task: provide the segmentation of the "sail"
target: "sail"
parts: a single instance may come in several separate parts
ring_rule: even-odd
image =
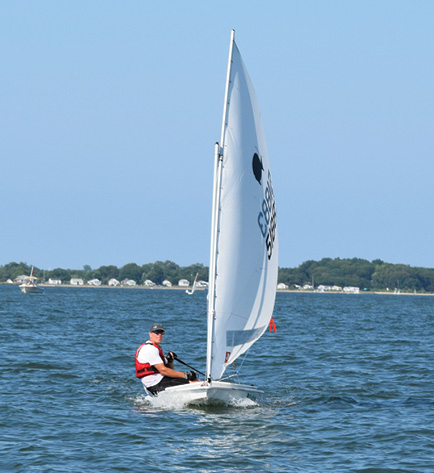
[[[256,95],[241,56],[232,34],[229,61],[227,84],[221,141],[216,158],[213,221],[211,241],[210,284],[208,307],[208,374],[214,379],[221,378],[227,366],[232,363],[263,335],[268,327],[274,306],[276,291],[278,267],[278,246],[276,224],[276,208],[266,142]]]
[[[197,286],[198,277],[198,273],[197,273],[192,286],[192,289],[190,290],[187,289],[186,292],[187,294],[192,295],[193,295]]]
[[[39,279],[34,276],[34,268],[32,265],[31,269],[30,276],[25,276],[24,280],[25,279],[28,280],[32,280],[34,281]]]

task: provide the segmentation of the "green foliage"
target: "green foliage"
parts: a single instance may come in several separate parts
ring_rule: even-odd
[[[167,271],[165,270],[165,266],[163,262],[157,261],[157,262],[153,264],[151,268],[146,272],[143,273],[144,277],[144,281],[148,279],[152,281],[157,284],[161,285],[166,278]]]
[[[434,269],[412,267],[407,265],[386,263],[379,259],[370,262],[359,258],[346,259],[334,258],[325,258],[319,261],[306,261],[297,268],[280,268],[279,273],[279,281],[291,286],[297,285],[302,286],[314,282],[315,286],[322,285],[343,287],[348,286],[354,286],[364,290],[393,290],[398,287],[401,291],[434,292]]]
[[[99,279],[103,284],[107,285],[110,279],[114,278],[121,282],[125,279],[132,279],[138,284],[142,285],[148,279],[159,285],[165,280],[169,280],[173,285],[177,285],[180,279],[187,279],[191,283],[198,272],[200,280],[208,280],[208,268],[198,263],[185,267],[181,267],[172,261],[158,262],[152,263],[148,263],[140,266],[135,263],[129,263],[120,268],[113,265],[105,266],[92,270],[89,265],[85,265],[82,270],[76,269],[66,269],[58,268],[51,270],[42,270],[35,267],[34,270],[35,276],[39,278],[39,282],[46,282],[49,278],[60,279],[63,284],[68,284],[71,278],[81,278],[86,282],[93,279]],[[24,275],[29,275],[32,267],[26,263],[17,263],[13,262],[4,266],[0,266],[0,283],[4,283],[9,279],[13,280],[19,276]]]
[[[122,281],[126,279],[130,279],[135,281],[138,283],[141,281],[143,272],[141,267],[139,266],[135,263],[129,263],[122,267],[119,272],[119,280]]]
[[[319,261],[308,260],[296,268],[280,268],[278,282],[283,282],[291,287],[314,283],[316,287],[320,285],[335,286],[355,286],[363,290],[393,290],[398,287],[401,291],[434,292],[434,269],[415,267],[402,264],[394,264],[386,263],[379,259],[370,262],[366,260],[357,258],[347,259],[333,258],[324,258]],[[141,285],[148,279],[159,285],[165,280],[169,280],[173,285],[177,285],[180,279],[187,279],[191,283],[198,272],[198,279],[208,281],[208,268],[202,264],[197,263],[183,268],[171,261],[157,261],[140,266],[135,263],[129,263],[120,268],[113,265],[105,266],[93,270],[87,264],[82,270],[57,268],[52,270],[44,270],[34,267],[34,273],[40,282],[46,281],[50,278],[61,279],[64,284],[68,284],[71,278],[80,278],[86,281],[97,278],[107,285],[110,279],[114,278],[120,281],[127,279],[132,279]],[[32,266],[25,263],[12,262],[0,267],[0,282],[4,283],[9,279],[13,280],[22,275],[29,275]]]
[[[29,275],[31,270],[31,266],[30,266],[25,263],[20,263],[12,262],[8,264],[0,267],[0,281],[5,282],[9,279],[13,280],[19,276],[24,275]],[[35,268],[35,273],[37,271]],[[37,274],[34,275],[38,276]]]

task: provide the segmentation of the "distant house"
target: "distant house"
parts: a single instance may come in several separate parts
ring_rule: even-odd
[[[346,293],[359,294],[360,292],[360,288],[358,287],[353,287],[349,286],[351,287],[344,287],[343,290]]]
[[[163,286],[167,287],[171,287],[172,285],[172,283],[170,281],[166,280],[165,279],[162,283]]]
[[[200,280],[200,281],[197,282],[197,288],[207,288],[208,286],[208,282]]]
[[[121,283],[121,285],[126,286],[136,286],[136,281],[129,279],[125,278],[127,279],[124,279]]]
[[[331,286],[319,285],[318,288],[318,292],[330,292],[332,291],[337,292],[342,291],[342,287],[334,285],[335,286]]]
[[[111,286],[119,286],[120,284],[120,283],[117,279],[113,278],[109,280],[108,285]]]
[[[284,283],[280,283],[277,285],[277,289],[279,290],[283,290],[288,289],[288,285],[287,285]]]
[[[71,278],[70,283],[71,285],[82,286],[84,285],[83,279],[79,278]]]
[[[62,281],[59,279],[54,278],[50,278],[49,277],[48,284],[53,285],[61,285]]]
[[[155,285],[155,283],[154,282],[150,280],[146,280],[144,283],[145,286],[148,287],[154,287]]]
[[[190,284],[188,280],[184,279],[181,279],[180,281],[179,279],[178,286],[183,287],[189,287]]]
[[[95,286],[101,286],[102,282],[100,280],[96,279],[92,279],[87,282],[88,285]]]
[[[14,282],[19,283],[23,283],[25,281],[26,275],[21,275],[17,277],[14,280]]]

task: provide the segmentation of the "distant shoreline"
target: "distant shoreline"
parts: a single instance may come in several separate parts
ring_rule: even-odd
[[[403,296],[434,296],[434,293],[424,293],[418,292],[420,293],[403,292],[396,294],[390,291],[361,291],[358,293],[347,293],[343,291],[316,291],[300,290],[278,289],[277,292],[301,293],[316,294],[334,294],[357,295],[366,295],[371,294],[380,295]]]
[[[403,292],[396,294],[390,291],[360,291],[358,294],[346,293],[342,291],[326,291],[322,292],[309,290],[285,289],[277,289],[276,292],[279,293],[311,294],[343,294],[351,296],[352,295],[365,295],[367,294],[401,296],[434,296],[434,293],[423,293],[419,292],[415,293],[409,292]],[[63,287],[68,288],[86,288],[90,289],[94,288],[99,289],[105,288],[112,289],[125,289],[129,290],[133,289],[150,290],[172,290],[185,291],[189,289],[191,290],[191,286],[187,287],[173,286],[169,287],[165,286],[159,286],[147,287],[142,285],[130,286],[116,286],[102,285],[98,286],[88,285],[76,285],[66,284],[56,285],[43,283],[37,286],[44,288],[50,287],[49,288]],[[19,286],[18,284],[0,283],[0,285],[7,286]],[[203,291],[207,288],[196,288],[195,291]]]

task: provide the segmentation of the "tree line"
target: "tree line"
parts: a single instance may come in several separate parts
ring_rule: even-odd
[[[78,269],[66,269],[58,268],[46,270],[34,266],[34,276],[38,278],[38,282],[46,282],[50,279],[59,279],[65,284],[69,283],[72,278],[78,278],[82,279],[86,282],[94,279],[98,279],[104,284],[108,284],[108,281],[113,278],[122,281],[126,279],[133,280],[138,284],[143,284],[146,280],[150,280],[157,284],[161,285],[164,280],[169,280],[171,283],[176,285],[180,279],[185,279],[192,283],[197,273],[199,278],[197,279],[207,281],[208,277],[208,268],[201,264],[193,264],[189,266],[182,267],[171,261],[158,262],[145,264],[141,266],[135,263],[129,263],[119,268],[113,265],[103,266],[97,269],[92,269],[89,265],[85,265],[82,270]],[[32,266],[25,263],[20,263],[12,262],[0,267],[0,282],[6,282],[8,279],[13,281],[18,277],[22,275],[29,275]]]
[[[404,292],[434,292],[434,268],[412,267],[408,265],[387,263],[379,259],[371,261],[357,258],[347,259],[333,258],[324,258],[319,261],[308,260],[295,268],[279,268],[278,282],[287,284],[291,288],[307,284],[331,286],[354,286],[367,291],[399,289]],[[112,277],[120,281],[127,279],[131,279],[142,285],[146,280],[150,280],[157,284],[161,285],[164,280],[169,280],[172,284],[176,285],[180,279],[187,279],[191,284],[197,272],[199,280],[208,281],[208,267],[198,263],[183,267],[171,261],[158,261],[153,263],[148,263],[140,266],[135,263],[129,263],[119,268],[113,265],[102,266],[96,270],[87,265],[81,270],[56,268],[51,270],[46,270],[34,267],[34,274],[40,282],[46,282],[49,278],[62,280],[62,283],[69,283],[71,278],[80,278],[86,281],[98,279],[105,285]],[[31,266],[26,263],[17,263],[13,262],[0,267],[0,282],[5,282],[30,273]]]
[[[403,264],[391,264],[378,259],[372,261],[356,258],[349,259],[331,258],[324,258],[319,261],[306,261],[296,268],[279,268],[279,281],[292,286],[296,284],[301,286],[307,283],[311,283],[315,286],[322,285],[331,286],[335,285],[340,287],[351,286],[358,287],[362,290],[371,291],[379,291],[399,289],[404,292],[434,292],[434,268],[413,267]]]

